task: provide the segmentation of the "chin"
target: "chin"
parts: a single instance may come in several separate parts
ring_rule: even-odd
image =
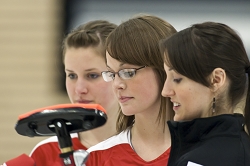
[[[177,115],[175,115],[173,119],[175,120],[173,121],[183,121],[183,118],[181,118]]]
[[[127,116],[131,116],[135,114],[135,109],[131,109],[133,108],[126,106],[128,107],[124,106],[121,105],[121,110],[123,114]]]
[[[126,111],[126,109],[123,109],[121,108],[123,114],[127,116],[131,116],[135,114],[133,111]]]
[[[122,110],[122,112],[123,114],[127,116],[131,116],[135,114],[133,113],[123,112]]]

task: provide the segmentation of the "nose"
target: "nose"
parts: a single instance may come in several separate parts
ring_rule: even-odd
[[[163,87],[162,92],[161,91],[162,96],[166,97],[170,97],[174,95],[175,93],[173,89],[173,87],[172,89],[170,82],[169,84],[167,78],[166,80]]]
[[[120,89],[125,89],[126,88],[126,84],[125,84],[124,80],[119,77],[117,73],[113,80],[113,87],[116,91],[116,89],[122,90]]]
[[[84,94],[88,93],[88,84],[85,80],[81,79],[79,79],[76,81],[75,88],[75,93],[78,94]]]

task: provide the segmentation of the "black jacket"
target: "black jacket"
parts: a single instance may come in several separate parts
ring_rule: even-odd
[[[182,122],[168,121],[168,125],[170,130],[172,143],[171,148],[170,156],[168,166],[187,166],[188,162],[191,162],[205,166],[250,166],[250,141],[249,137],[244,130],[244,117],[240,114],[235,114],[233,115],[222,115],[206,118],[201,118],[186,122]]]

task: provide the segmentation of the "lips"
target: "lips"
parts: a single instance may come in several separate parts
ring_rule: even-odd
[[[175,111],[181,106],[180,103],[174,102],[173,103],[173,110]]]
[[[119,96],[119,101],[120,103],[124,103],[128,101],[134,97],[129,97],[121,96],[120,98]]]
[[[88,100],[78,100],[75,102],[82,104],[89,104],[93,102],[94,101]]]
[[[176,102],[173,102],[174,107],[180,106],[180,104]]]

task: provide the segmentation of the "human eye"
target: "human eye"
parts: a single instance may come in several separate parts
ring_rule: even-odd
[[[87,77],[91,79],[97,79],[100,75],[101,74],[94,73],[91,73],[87,74]]]
[[[73,73],[69,73],[68,75],[67,73],[67,77],[69,77],[71,79],[76,79],[77,77],[77,75]]]
[[[102,76],[104,80],[104,81],[108,82],[113,80],[115,76],[115,74],[109,71],[104,71],[102,72]]]
[[[173,79],[174,82],[179,83],[182,81],[182,78],[177,78],[179,79]]]
[[[125,78],[132,78],[135,74],[135,70],[133,69],[124,69],[119,72],[120,74],[121,75]]]
[[[115,74],[113,72],[109,71],[106,72],[106,73],[108,77],[114,77]]]

